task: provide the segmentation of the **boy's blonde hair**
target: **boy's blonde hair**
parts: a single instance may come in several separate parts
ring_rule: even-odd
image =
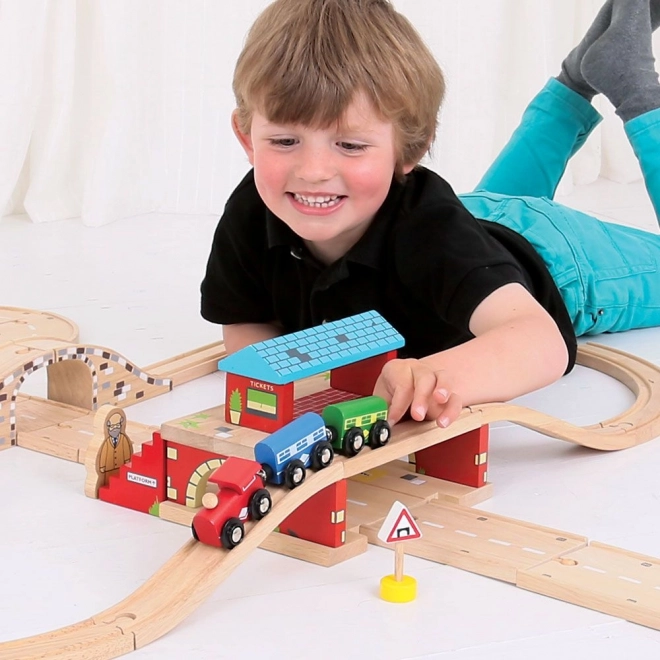
[[[340,121],[357,92],[365,93],[375,109],[394,126],[397,143],[397,175],[403,166],[417,164],[429,148],[435,136],[438,111],[444,95],[445,85],[441,69],[423,40],[408,20],[396,11],[388,0],[276,0],[263,11],[251,28],[235,69],[233,87],[237,105],[237,121],[242,132],[249,132],[253,110],[258,110],[274,123],[326,127]]]

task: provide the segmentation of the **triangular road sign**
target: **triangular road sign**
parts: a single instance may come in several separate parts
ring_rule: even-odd
[[[385,543],[392,543],[407,540],[418,539],[422,537],[421,531],[407,507],[399,501],[395,501],[378,534],[378,538]]]

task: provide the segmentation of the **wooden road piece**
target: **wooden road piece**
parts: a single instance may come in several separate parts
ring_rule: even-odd
[[[518,572],[517,585],[528,590],[599,611],[656,629],[660,629],[660,560],[593,541],[589,546],[560,556],[536,566]]]
[[[516,584],[518,571],[536,566],[542,562],[570,551],[586,546],[588,540],[584,537],[519,521],[490,513],[442,502],[434,501],[413,509],[412,513],[424,536],[420,539],[406,542],[406,553],[415,556]],[[379,540],[377,536],[381,525],[381,521],[361,527],[360,531],[366,535],[371,543],[385,547],[390,547]]]
[[[472,506],[485,501],[492,496],[493,486],[489,483],[482,487],[476,488],[428,476],[415,473],[413,465],[401,460],[396,460],[350,478],[351,480],[370,484],[387,490],[394,493],[401,493],[421,497],[426,500],[437,499],[464,506]]]
[[[16,412],[17,434],[34,432],[52,426],[70,421],[90,414],[89,410],[52,401],[36,396],[23,395],[19,393],[16,398]]]
[[[380,525],[391,509],[393,501],[398,499],[410,509],[415,510],[426,504],[428,500],[412,495],[401,493],[394,493],[385,489],[370,484],[349,479],[347,483],[347,508],[346,517],[348,530],[358,532],[365,526],[372,524]],[[429,498],[435,496],[430,494]]]
[[[409,468],[409,464],[399,460],[396,460],[350,477],[349,483],[358,483],[386,490],[391,493],[398,493],[426,501],[437,499],[439,488],[429,479],[422,475],[418,475]]]
[[[93,423],[93,412],[87,412],[86,416],[74,419],[31,432],[20,432],[17,438],[17,446],[69,461],[79,463],[83,463],[87,446],[92,436],[91,428]]]
[[[36,396],[20,397],[17,406],[17,418],[19,425],[17,440],[18,446],[75,462],[84,463],[88,446],[93,434],[94,412],[54,402]],[[139,451],[143,442],[151,440],[156,427],[127,420],[127,431],[136,451]],[[24,409],[27,416],[26,422],[32,430],[23,431],[25,424],[20,423]],[[49,420],[49,425],[43,427],[32,418]]]
[[[92,431],[94,413],[88,412],[87,416],[76,419],[30,433],[19,435],[18,445],[25,448],[79,463],[84,463],[88,444],[93,432]],[[127,420],[128,435],[133,443],[135,451],[139,451],[143,443],[152,439],[153,432],[158,428],[129,420]]]
[[[79,335],[78,326],[65,317],[48,312],[14,307],[0,307],[0,390],[4,390],[0,396],[0,449],[7,448],[16,442],[17,430],[14,408],[14,403],[23,380],[34,371],[44,366],[48,367],[48,396],[51,400],[91,410],[104,403],[111,403],[122,406],[169,391],[174,384],[180,384],[218,370],[216,362],[226,354],[223,342],[217,342],[154,364],[152,374],[149,369],[141,369],[116,352],[98,346],[76,345]],[[44,451],[58,455],[47,442]],[[74,461],[70,448],[64,452],[65,457]],[[31,427],[23,430],[31,432],[36,429]],[[35,449],[40,442],[33,442]],[[43,423],[40,428],[51,425]]]

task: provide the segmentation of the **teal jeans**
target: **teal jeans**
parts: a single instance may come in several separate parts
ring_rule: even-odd
[[[529,105],[512,137],[473,193],[459,196],[472,215],[507,226],[524,236],[542,256],[561,293],[578,336],[660,325],[660,235],[602,221],[553,201],[554,194],[570,157],[580,148],[601,117],[589,102],[552,78]],[[660,110],[654,110],[626,123],[625,129],[641,166],[647,188],[658,217],[660,208]]]

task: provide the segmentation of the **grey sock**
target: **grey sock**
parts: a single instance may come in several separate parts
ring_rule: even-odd
[[[612,0],[612,15],[609,27],[587,50],[582,59],[581,68],[582,77],[591,88],[604,94],[613,104],[618,115],[625,121],[660,107],[660,85],[652,51],[652,41],[651,6],[648,0]],[[658,0],[653,3],[657,10]]]
[[[655,31],[660,25],[660,0],[650,0],[650,6],[651,22],[652,30]]]
[[[612,13],[612,0],[607,0],[597,15],[592,24],[579,44],[570,52],[561,65],[561,73],[556,77],[559,81],[588,100],[592,99],[596,91],[584,78],[581,72],[582,60],[586,52],[605,31],[609,27]],[[659,6],[660,0],[655,0]]]

